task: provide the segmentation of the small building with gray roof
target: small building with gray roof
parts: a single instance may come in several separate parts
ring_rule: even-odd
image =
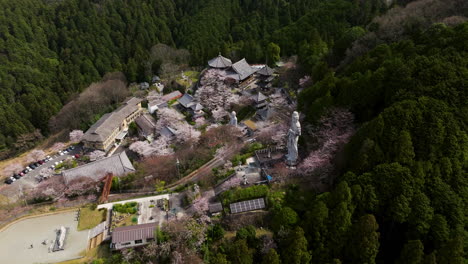
[[[114,176],[119,177],[135,171],[135,169],[132,164],[124,150],[123,152],[102,159],[71,169],[63,171],[62,175],[66,184],[68,184],[72,181],[81,177],[86,177],[91,179],[95,181],[100,181],[105,177],[107,173],[112,173]]]
[[[112,233],[111,249],[118,250],[126,248],[141,246],[149,243],[155,240],[155,233],[158,223],[148,223],[144,224],[129,226],[118,227],[113,230]]]

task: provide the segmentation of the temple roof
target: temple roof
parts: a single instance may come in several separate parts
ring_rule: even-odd
[[[268,65],[266,65],[258,71],[257,72],[258,74],[266,76],[270,76],[273,75],[274,71],[275,70],[271,69]]]
[[[243,59],[233,64],[232,63],[232,68],[238,75],[239,73],[239,80],[241,81],[247,78],[257,71],[249,65],[245,59],[244,57]]]
[[[232,61],[230,59],[223,57],[220,53],[218,56],[214,58],[207,62],[210,67],[217,68],[226,68],[231,66],[232,65]]]

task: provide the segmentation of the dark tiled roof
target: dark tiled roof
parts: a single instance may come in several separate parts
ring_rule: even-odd
[[[173,129],[167,126],[166,126],[162,128],[160,132],[161,135],[167,137],[165,138],[170,138],[176,135],[176,131]]]
[[[226,68],[231,66],[232,65],[232,61],[230,59],[223,57],[220,53],[218,56],[214,58],[207,62],[210,67],[217,68]]]
[[[261,120],[265,121],[271,118],[275,113],[274,109],[268,106],[263,109],[257,111],[257,114]]]
[[[203,109],[203,106],[199,103],[194,103],[196,104],[192,104],[190,107],[191,109],[195,111],[199,111]]]
[[[265,67],[264,67],[258,71],[257,72],[258,74],[266,76],[270,76],[273,75],[274,71],[274,70],[269,67],[267,66],[269,65],[265,65]]]
[[[209,211],[210,213],[214,213],[221,212],[223,209],[222,205],[219,201],[218,203],[215,203],[209,204]]]
[[[143,224],[131,226],[119,227],[115,228],[112,233],[112,243],[118,243],[127,242],[146,239],[155,238],[154,233],[158,223],[149,223],[147,224]]]
[[[257,104],[258,103],[265,101],[268,98],[260,92],[259,93],[253,96],[253,98]]]
[[[193,101],[193,97],[189,94],[185,93],[182,97],[178,99],[178,102],[186,108],[190,107],[190,105]]]
[[[83,140],[93,142],[102,142],[106,140],[112,133],[112,132],[122,124],[124,119],[138,109],[138,106],[142,100],[138,98],[133,97],[126,102],[120,107],[111,113],[108,113],[104,115],[92,126],[87,130],[83,137]]]
[[[245,59],[244,57],[243,59],[233,64],[232,63],[232,68],[238,75],[239,73],[239,80],[241,80],[241,81],[247,78],[253,74],[254,72],[255,74],[255,69],[250,66]]]
[[[113,173],[114,176],[120,176],[125,174],[129,172],[135,171],[135,169],[124,151],[122,152],[111,156],[88,164],[71,169],[63,171],[62,174],[66,183],[68,184],[71,181],[80,177],[87,177],[97,181],[101,180],[108,172]]]
[[[156,126],[156,122],[154,118],[150,115],[148,114],[144,114],[136,119],[135,121],[138,127],[145,135],[149,135],[154,133]]]

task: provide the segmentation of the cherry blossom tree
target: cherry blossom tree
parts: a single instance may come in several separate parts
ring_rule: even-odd
[[[3,169],[2,173],[4,176],[8,176],[8,177],[23,170],[23,167],[18,163],[11,163]]]
[[[230,189],[234,187],[240,186],[241,182],[241,178],[236,175],[233,176],[218,186],[218,192],[223,192]]]
[[[332,167],[332,161],[338,150],[348,142],[355,131],[353,114],[349,111],[345,109],[333,108],[319,120],[319,124],[315,127],[306,128],[307,132],[314,136],[317,140],[318,147],[313,150],[309,154],[298,166],[299,172],[305,175],[309,175],[314,172],[320,172],[321,177],[328,175],[331,171]]]
[[[197,90],[194,96],[195,99],[203,103],[206,109],[213,112],[217,108],[226,110],[230,109],[232,104],[239,104],[240,96],[232,92],[230,87],[224,83],[226,75],[225,71],[216,69],[208,69],[205,73],[201,78],[200,82],[201,86]]]
[[[101,159],[105,157],[105,152],[98,150],[96,150],[92,152],[88,154],[88,155],[90,159],[90,161],[95,161]]]
[[[27,158],[27,162],[34,162],[45,158],[46,157],[46,153],[42,150],[34,149],[28,154]]]
[[[304,88],[311,84],[312,80],[310,76],[308,75],[305,76],[300,79],[299,80],[299,86],[303,88]]]
[[[65,144],[61,142],[58,142],[54,144],[51,148],[52,151],[57,152],[63,150],[65,148]]]
[[[168,140],[165,136],[160,136],[159,138],[151,143],[149,143],[146,141],[137,141],[131,144],[129,148],[131,150],[135,152],[141,156],[146,157],[153,155],[158,156],[170,155],[174,153],[173,149],[170,146],[169,138]]]
[[[159,110],[158,115],[159,118],[156,124],[156,129],[159,133],[165,126],[170,127],[176,131],[175,140],[179,142],[183,142],[192,140],[196,142],[201,134],[201,133],[186,122],[184,116],[173,108],[164,108]]]
[[[74,130],[70,132],[69,135],[70,140],[72,143],[76,143],[80,142],[84,134],[82,130]]]

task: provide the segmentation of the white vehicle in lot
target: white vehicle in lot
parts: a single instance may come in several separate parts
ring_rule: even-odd
[[[51,165],[50,167],[51,169],[55,169],[55,165]]]
[[[10,177],[10,179],[13,183],[14,182],[17,180],[13,177]]]
[[[65,153],[61,151],[60,151],[57,153],[61,156],[63,156]]]

